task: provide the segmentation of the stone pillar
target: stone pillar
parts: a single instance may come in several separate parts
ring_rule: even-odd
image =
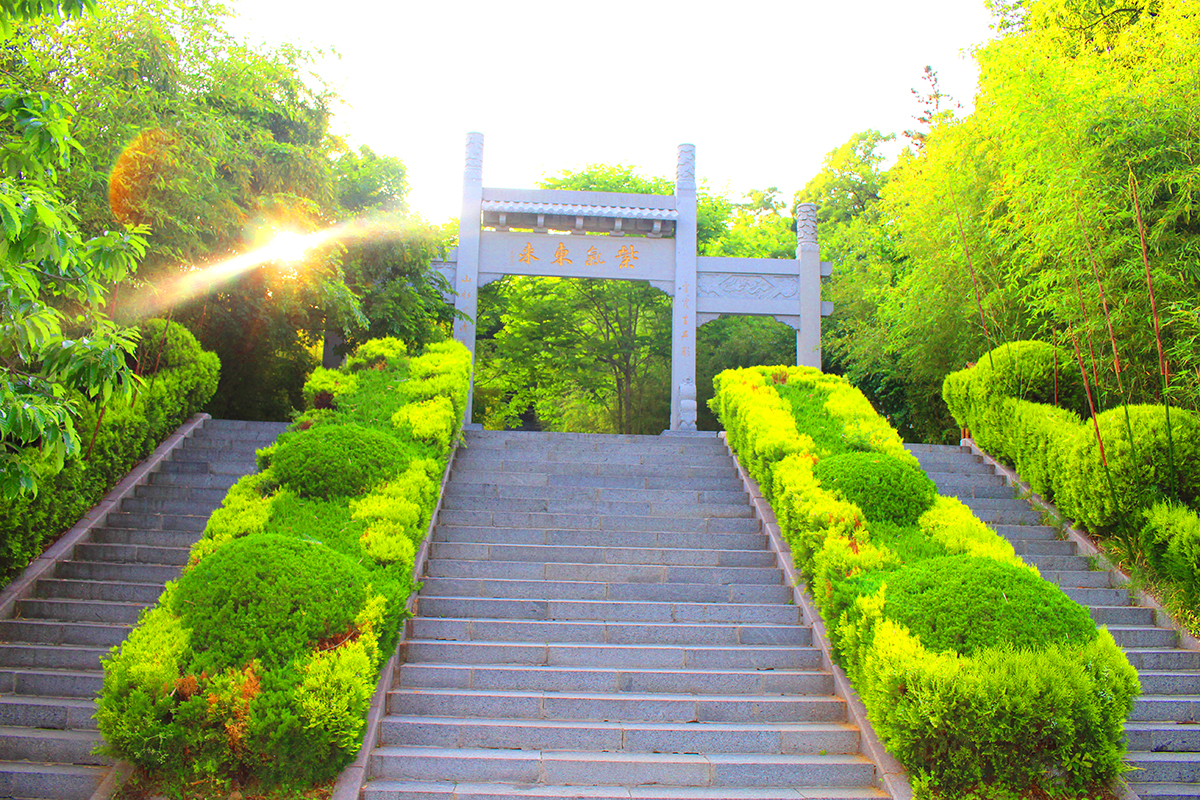
[[[821,270],[819,246],[817,239],[817,206],[811,203],[801,203],[797,210],[797,242],[796,255],[799,271],[799,307],[800,325],[797,331],[797,365],[821,368]]]
[[[464,176],[463,203],[460,218],[457,264],[454,288],[456,292],[455,307],[468,318],[454,321],[454,338],[463,343],[472,354],[472,370],[475,353],[478,281],[481,225],[483,134],[475,132],[467,134]],[[465,419],[466,424],[472,422],[473,374],[468,398]]]
[[[680,144],[677,153],[677,169],[675,193],[677,215],[675,235],[676,267],[672,330],[672,371],[671,430],[696,430],[694,411],[686,421],[681,415],[681,391],[685,382],[694,384],[696,373],[696,332],[698,328],[696,316],[697,230],[697,207],[695,169],[695,147],[690,144]]]

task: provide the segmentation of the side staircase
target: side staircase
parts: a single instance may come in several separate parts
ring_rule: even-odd
[[[847,722],[845,702],[832,694],[832,681],[791,598],[723,444],[716,438],[472,432],[458,453],[437,524],[416,617],[409,622],[405,658],[390,692],[377,746],[371,755],[364,800],[544,798],[764,800],[811,797],[863,800],[888,796],[875,787],[875,766],[860,754],[859,730]]]
[[[1176,630],[1156,626],[1154,609],[1132,605],[1129,589],[1122,587],[1108,571],[1092,571],[1089,559],[1078,554],[1075,542],[1056,539],[1057,529],[1046,525],[1027,500],[1018,499],[994,468],[964,446],[907,445],[943,495],[956,496],[997,532],[1011,542],[1019,556],[1039,569],[1043,577],[1058,584],[1073,600],[1088,608],[1095,622],[1106,626],[1138,672],[1144,694],[1137,699],[1126,727],[1129,752],[1127,762],[1133,770],[1125,775],[1129,786],[1142,800],[1178,800],[1200,798],[1200,651],[1180,648]]]
[[[52,577],[37,581],[36,596],[19,602],[15,618],[0,620],[0,797],[74,799],[89,798],[105,776],[108,760],[90,753],[100,739],[93,716],[102,682],[101,657],[126,637],[142,610],[156,602],[166,582],[178,576],[212,511],[219,506],[228,488],[242,476],[255,471],[255,449],[268,445],[285,429],[287,424],[208,420],[142,485],[83,542],[75,546],[72,559],[57,563]]]

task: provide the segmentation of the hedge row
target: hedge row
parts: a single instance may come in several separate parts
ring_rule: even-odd
[[[1085,611],[1016,556],[1011,545],[984,525],[958,499],[939,497],[895,433],[854,386],[808,367],[731,369],[718,375],[712,406],[726,428],[729,441],[770,500],[798,567],[804,572],[829,632],[834,656],[853,682],[883,743],[910,771],[916,784],[956,797],[988,783],[1016,791],[1070,792],[1112,780],[1121,770],[1124,720],[1140,690],[1135,672],[1106,630],[1098,630]]]
[[[220,365],[217,355],[202,350],[194,336],[180,324],[151,319],[141,325],[141,342],[136,355],[145,384],[131,403],[114,400],[107,408],[97,407],[79,395],[75,396],[80,413],[76,423],[86,450],[82,456],[68,460],[61,471],[44,482],[38,495],[0,501],[0,579],[10,578],[38,556],[53,538],[73,525],[120,480],[178,426],[196,412],[210,399],[217,387]]]
[[[96,718],[112,755],[124,758],[173,786],[234,779],[302,785],[332,778],[353,759],[361,743],[369,703],[381,664],[394,648],[414,585],[414,553],[425,535],[439,495],[440,478],[463,417],[469,383],[470,354],[455,341],[430,345],[422,356],[409,358],[398,339],[365,342],[341,371],[316,370],[304,390],[312,405],[273,447],[259,451],[260,473],[240,479],[211,518],[180,579],[168,585],[157,606],[145,612],[127,641],[106,658],[104,686]]]
[[[1127,541],[1137,542],[1147,561],[1185,586],[1194,596],[1200,594],[1200,458],[1200,419],[1184,409],[1134,404],[1105,411],[1086,421],[1073,410],[1081,403],[1075,390],[1052,397],[1051,386],[1064,386],[1073,356],[1038,341],[1008,343],[984,355],[975,366],[949,375],[943,383],[943,395],[954,418],[971,433],[978,444],[996,458],[1014,467],[1036,492],[1054,501],[1061,511],[1101,537],[1118,533]],[[1052,404],[1054,399],[1067,404],[1066,409]]]

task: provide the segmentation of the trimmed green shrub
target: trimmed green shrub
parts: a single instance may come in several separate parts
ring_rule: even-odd
[[[232,541],[188,570],[179,578],[173,609],[191,632],[191,660],[185,667],[189,672],[215,672],[230,667],[241,667],[255,660],[267,670],[281,666],[327,639],[345,635],[366,598],[367,571],[349,559],[316,544],[268,533]]]
[[[1143,515],[1145,521],[1141,534],[1147,555],[1153,566],[1162,574],[1177,582],[1194,597],[1200,598],[1200,515],[1194,510],[1178,504],[1169,502],[1159,502],[1146,509]]]
[[[968,656],[985,647],[1010,646],[1020,648],[1039,648],[1055,643],[1074,644],[1094,640],[1097,630],[1086,609],[1070,599],[1061,589],[1028,570],[986,557],[950,556],[908,564],[890,575],[887,580],[885,616],[904,625],[932,650],[949,650]]]
[[[279,444],[273,456],[273,469],[281,484],[306,497],[353,496],[363,494],[382,481],[403,471],[406,460],[405,448],[395,438],[373,429],[347,424],[320,426],[294,435]]]
[[[1090,425],[1076,432],[1071,442],[1066,464],[1056,494],[1060,508],[1096,533],[1116,527],[1125,518],[1133,523],[1143,509],[1162,499],[1172,498],[1194,507],[1200,499],[1200,420],[1191,412],[1173,407],[1170,411],[1170,444],[1168,438],[1166,409],[1162,406],[1136,405],[1109,410],[1097,416],[1096,420],[1104,443],[1106,466],[1094,431]]]
[[[368,369],[398,368],[403,365],[407,351],[406,346],[402,340],[392,337],[383,337],[364,342],[346,359],[345,370],[352,372]]]
[[[965,505],[956,498],[938,496],[930,508],[918,520],[919,528],[924,535],[944,548],[948,553],[984,557],[1010,564],[1038,575],[1036,568],[1027,564],[1016,555],[1012,544],[989,528]]]
[[[835,491],[847,500],[859,506],[869,521],[889,520],[902,525],[914,524],[932,504],[937,494],[936,487],[920,468],[886,455],[875,453],[853,452],[822,459],[816,464],[815,475],[824,488]]]
[[[145,385],[132,403],[113,402],[106,408],[95,405],[76,393],[74,397],[79,413],[76,423],[84,450],[80,457],[68,459],[60,472],[46,479],[37,497],[24,496],[0,502],[0,579],[6,579],[22,569],[57,535],[73,525],[163,439],[204,405],[215,391],[220,365],[215,355],[202,350],[194,337],[180,324],[151,319],[141,326],[142,338],[138,353],[145,373]],[[161,359],[157,359],[160,341],[163,345]]]

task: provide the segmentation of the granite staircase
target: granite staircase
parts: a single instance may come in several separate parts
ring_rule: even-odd
[[[34,597],[19,601],[15,618],[0,620],[0,797],[73,799],[90,797],[103,779],[110,761],[91,752],[100,740],[93,716],[102,682],[101,657],[125,639],[143,609],[156,602],[167,581],[177,577],[211,512],[219,506],[228,488],[242,476],[255,470],[255,450],[269,444],[285,429],[287,424],[209,420],[179,447],[122,504],[87,540],[75,546],[71,559],[57,563],[52,577],[39,579]]]
[[[859,799],[887,797],[875,787],[875,766],[859,753],[859,731],[852,725],[791,598],[724,445],[717,438],[470,432],[456,457],[433,539],[427,571],[387,705],[363,793],[365,800],[544,798],[766,800],[807,797]]]
[[[1106,626],[1139,674],[1143,695],[1137,698],[1125,728],[1129,749],[1127,761],[1131,769],[1124,778],[1141,800],[1179,800],[1200,796],[1200,651],[1181,648],[1176,630],[1156,626],[1154,609],[1133,605],[1129,590],[1116,581],[1110,572],[1093,570],[1088,558],[1078,554],[1075,543],[1057,539],[1057,529],[1046,525],[1028,501],[1014,497],[1014,491],[992,467],[964,446],[907,445],[943,495],[958,496],[976,515],[1013,544],[1018,555],[1038,568],[1043,577],[1059,585],[1073,600],[1088,608],[1095,622]]]

